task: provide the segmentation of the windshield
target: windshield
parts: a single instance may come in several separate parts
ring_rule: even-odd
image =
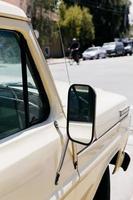
[[[103,48],[109,48],[107,47],[114,48],[115,46],[115,42],[110,42],[112,43],[105,43],[103,46]]]

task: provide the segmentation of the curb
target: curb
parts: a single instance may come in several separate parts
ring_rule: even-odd
[[[58,64],[62,64],[67,62],[68,64],[68,59],[63,58],[61,59],[48,59],[46,60],[49,65]]]

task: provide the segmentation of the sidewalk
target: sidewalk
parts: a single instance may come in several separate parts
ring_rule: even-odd
[[[48,58],[50,59],[46,59],[47,63],[50,65],[57,64],[61,64],[67,62],[68,62],[68,58]]]

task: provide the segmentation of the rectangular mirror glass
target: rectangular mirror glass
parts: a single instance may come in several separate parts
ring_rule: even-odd
[[[69,138],[73,141],[83,144],[87,145],[90,144],[93,138],[94,129],[95,119],[95,102],[96,96],[94,91],[90,86],[86,85],[72,85],[69,90],[68,97],[68,104],[67,123],[67,131]]]

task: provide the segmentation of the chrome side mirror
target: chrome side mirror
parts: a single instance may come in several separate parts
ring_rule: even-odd
[[[68,101],[67,120],[67,132],[68,136],[71,141],[79,143],[85,145],[89,145],[92,141],[94,137],[95,124],[95,120],[96,100],[96,96],[95,92],[92,87],[88,86],[89,85],[73,84],[75,85],[70,86],[68,94]]]

